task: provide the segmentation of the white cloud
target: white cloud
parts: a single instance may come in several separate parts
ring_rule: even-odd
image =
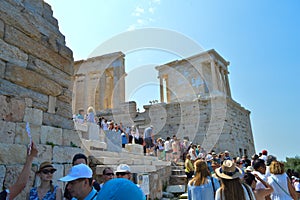
[[[141,13],[142,15],[145,11],[144,8],[142,8],[138,6],[137,6],[132,14],[133,16],[137,16],[137,17],[141,16]]]
[[[132,16],[136,17],[136,23],[130,25],[127,29],[129,31],[134,30],[141,27],[148,25],[152,22],[156,21],[151,17],[148,15],[154,15],[156,10],[157,5],[159,5],[161,1],[159,0],[152,0],[147,3],[149,4],[143,5],[137,5],[132,13]]]
[[[153,14],[155,10],[154,7],[151,7],[147,10],[152,14]]]

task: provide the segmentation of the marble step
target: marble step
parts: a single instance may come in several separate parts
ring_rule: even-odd
[[[186,185],[187,183],[187,176],[185,175],[171,175],[169,180],[169,184],[172,185]]]
[[[186,185],[169,185],[166,190],[167,192],[175,194],[182,194],[186,192]]]

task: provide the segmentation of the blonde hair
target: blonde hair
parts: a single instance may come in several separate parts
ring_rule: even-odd
[[[201,160],[197,160],[194,164],[195,171],[195,175],[194,178],[189,182],[194,184],[192,185],[199,186],[205,184],[207,181],[207,177],[210,176],[210,171],[209,173],[208,167],[205,161]]]
[[[284,164],[282,162],[276,161],[272,161],[270,167],[270,173],[275,174],[283,174],[284,172]]]
[[[91,113],[91,112],[95,113],[95,111],[93,107],[92,106],[88,107],[87,112],[87,113]]]

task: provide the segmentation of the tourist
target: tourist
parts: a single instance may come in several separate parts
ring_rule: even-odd
[[[96,199],[97,194],[97,190],[93,188],[92,183],[93,185],[93,180],[92,175],[93,173],[91,169],[85,164],[77,164],[79,165],[74,165],[70,170],[67,176],[63,177],[58,180],[69,183],[66,186],[71,196],[74,197],[79,200],[89,200]]]
[[[97,197],[97,200],[145,200],[145,196],[139,187],[136,185],[131,181],[124,178],[116,178],[118,179],[113,179],[104,184]]]
[[[25,187],[29,179],[33,158],[38,156],[38,151],[36,145],[32,142],[27,150],[27,155],[25,163],[21,172],[18,177],[17,181],[7,189],[0,192],[0,199],[3,200],[11,200],[15,198],[18,194],[22,192],[22,191]]]
[[[259,159],[259,156],[257,154],[253,154],[255,155],[252,155],[251,160],[251,166],[253,166],[253,162],[257,159]]]
[[[261,159],[256,159],[252,164],[252,165],[254,169],[255,170],[251,173],[258,176],[259,176],[261,180],[265,181],[266,182],[267,182],[267,178],[265,177],[266,169],[265,161]],[[261,181],[257,179],[256,179],[257,181],[255,190],[265,189],[265,187]]]
[[[266,179],[271,175],[270,172],[270,163],[271,165],[272,161],[276,161],[278,159],[276,157],[272,155],[268,155],[266,161],[265,160],[266,166],[266,170],[265,175]]]
[[[262,150],[261,154],[262,154],[259,158],[265,161],[266,163],[268,152],[267,150]]]
[[[179,160],[180,158],[180,145],[179,141],[176,136],[174,137],[173,138],[173,142],[171,143],[172,149],[172,154],[173,160],[176,164]]]
[[[128,144],[128,135],[124,132],[121,133],[121,138],[122,148],[125,148],[125,145]]]
[[[96,123],[95,118],[95,111],[93,107],[91,105],[89,108],[88,106],[87,113],[87,119],[86,117],[87,122],[94,123]]]
[[[212,177],[210,173],[207,165],[205,161],[201,160],[197,160],[194,164],[195,171],[195,175],[193,179],[189,181],[188,186],[188,199],[191,200],[214,200],[216,191],[220,186],[220,185],[217,179]]]
[[[153,127],[152,125],[144,130],[144,134],[143,138],[145,143],[146,151],[146,155],[149,155],[154,153],[152,152],[153,150],[152,148],[154,147],[154,143],[153,139],[154,135],[153,131]]]
[[[213,151],[211,155],[213,156],[213,162],[214,162],[220,165],[221,164],[221,160],[218,155],[214,152]]]
[[[188,181],[193,177],[194,173],[194,166],[191,160],[191,158],[190,154],[187,154],[185,162],[185,173],[187,177]]]
[[[212,173],[213,173],[212,163],[213,161],[213,156],[211,154],[207,154],[206,158],[205,159],[206,162],[209,170],[211,174]]]
[[[133,137],[132,143],[135,144],[139,144],[139,139],[140,137],[139,132],[137,127],[133,125],[130,130],[131,134]]]
[[[157,151],[158,149],[157,154],[157,156],[159,160],[165,160],[165,159],[164,144],[162,138],[158,138],[157,141]]]
[[[187,139],[184,139],[181,146],[182,160],[185,160],[186,159],[186,155],[188,154],[189,143]]]
[[[230,155],[229,151],[225,150],[227,151],[224,151],[224,156],[223,160],[232,160],[230,156]]]
[[[256,200],[265,200],[265,197],[268,196],[274,191],[272,185],[271,187],[268,183],[261,179],[260,178],[258,175],[254,175],[250,172],[246,172],[243,178],[244,182],[250,186],[255,196]],[[266,188],[260,189],[255,189],[256,187],[256,183],[258,179],[265,187]]]
[[[164,144],[164,148],[166,157],[166,161],[171,161],[172,159],[172,148],[170,140],[170,137],[167,137],[165,142]]]
[[[294,177],[296,176],[292,177],[293,181],[293,185],[295,189],[295,190],[298,194],[298,198],[300,198],[300,185],[299,181],[300,183],[300,178],[298,177]]]
[[[126,164],[121,164],[117,166],[117,170],[115,171],[117,179],[118,178],[125,178],[129,180],[131,180],[131,171],[130,167]]]
[[[190,158],[192,162],[193,163],[196,161],[197,157],[196,152],[196,148],[197,146],[196,145],[192,145],[190,149],[189,150],[189,155],[192,157]]]
[[[217,190],[215,200],[251,200],[255,199],[252,191],[250,187],[246,185],[242,184],[240,177],[242,176],[242,170],[237,167],[236,167],[235,163],[230,160],[224,160],[221,167],[219,167],[216,171],[217,176],[221,179],[221,187]]]
[[[29,195],[29,199],[32,200],[37,200],[41,199],[46,200],[61,200],[62,198],[62,189],[52,183],[53,175],[54,174],[56,170],[50,162],[42,162],[40,166],[38,172],[37,170],[36,174],[40,179],[40,185],[31,189]]]
[[[121,164],[117,166],[116,175],[117,178],[122,178],[126,179],[131,180],[132,177],[131,174],[132,176],[131,172],[131,168],[126,164]],[[143,195],[144,193],[140,187],[139,185],[136,186],[139,188],[142,193]],[[144,196],[145,198],[145,195]]]
[[[107,119],[103,119],[101,123],[102,123],[102,129],[105,131],[109,130],[108,127],[108,120]]]
[[[79,109],[78,114],[76,116],[75,121],[79,123],[84,123],[84,119],[85,121],[84,116],[84,110],[83,109]]]
[[[271,165],[270,166],[270,171],[271,175],[268,178],[268,183],[274,188],[274,192],[270,196],[272,200],[289,200],[298,199],[298,196],[289,178],[285,172],[284,171],[284,165],[282,162],[276,161],[272,161]]]
[[[87,158],[84,154],[80,153],[73,155],[72,164],[72,166],[79,165],[79,164],[83,164],[87,165],[88,163]],[[70,200],[72,199],[72,196],[68,190],[68,182],[65,188],[64,195],[64,197],[65,199]],[[99,183],[94,180],[93,181],[93,187],[98,191],[100,190],[100,186]]]
[[[242,157],[243,167],[246,168],[249,166],[251,166],[251,161],[249,160],[247,155],[243,155]]]
[[[103,173],[103,181],[100,185],[100,188],[102,188],[105,183],[110,180],[114,178],[114,173],[112,169],[109,167],[105,167],[107,168],[104,168],[102,175]]]

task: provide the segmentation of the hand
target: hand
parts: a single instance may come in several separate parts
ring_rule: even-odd
[[[37,157],[38,153],[38,151],[37,147],[34,143],[33,141],[31,144],[31,151],[29,155],[27,156],[32,158],[34,157]],[[29,151],[29,148],[28,149]]]

